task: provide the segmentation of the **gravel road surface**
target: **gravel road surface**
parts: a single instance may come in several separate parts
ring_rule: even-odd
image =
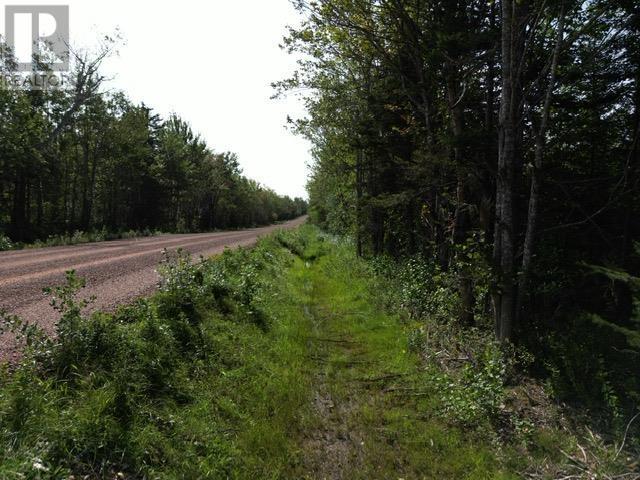
[[[90,306],[92,310],[112,310],[137,298],[151,294],[156,287],[159,279],[156,269],[162,258],[162,250],[174,251],[181,248],[191,253],[194,257],[216,255],[226,248],[252,245],[261,236],[280,228],[292,228],[304,222],[306,217],[279,225],[236,231],[201,234],[166,235],[128,240],[120,240],[71,246],[0,252],[0,309],[19,316],[30,322],[36,322],[51,333],[58,318],[49,303],[49,299],[43,295],[43,288],[63,284],[65,272],[74,269],[80,277],[86,278],[87,286],[80,295],[87,298],[95,295],[96,301]],[[15,342],[9,335],[0,336],[0,359],[10,361],[19,355]]]

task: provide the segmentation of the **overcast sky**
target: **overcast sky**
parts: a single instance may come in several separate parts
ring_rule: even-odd
[[[103,67],[104,73],[113,77],[107,88],[124,90],[132,100],[145,103],[163,115],[176,112],[191,124],[194,130],[202,135],[215,151],[236,151],[245,174],[282,194],[305,197],[306,165],[310,159],[308,142],[291,134],[285,127],[287,115],[300,116],[303,112],[299,99],[271,100],[271,82],[286,78],[295,69],[295,60],[279,47],[287,26],[299,23],[298,14],[287,0],[185,0],[175,1],[109,0],[33,1],[11,0],[10,4],[68,4],[70,8],[70,28],[71,42],[75,47],[96,44],[101,34],[111,34],[118,28],[125,42],[119,49],[119,55],[108,60]]]

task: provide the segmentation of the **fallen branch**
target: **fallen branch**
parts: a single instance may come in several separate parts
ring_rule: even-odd
[[[614,458],[614,460],[618,460],[617,459],[623,450],[625,446],[629,430],[633,422],[640,416],[640,412],[639,412],[630,420],[626,428],[622,443],[619,449],[618,449]]]

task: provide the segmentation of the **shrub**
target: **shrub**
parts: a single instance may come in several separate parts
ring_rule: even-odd
[[[434,385],[441,394],[442,408],[443,414],[449,418],[466,425],[478,425],[498,417],[499,410],[505,399],[505,392],[504,388],[507,370],[506,362],[498,345],[489,343],[478,358],[465,359],[462,367],[458,370],[441,371],[433,376]]]
[[[428,318],[435,321],[448,321],[454,317],[459,302],[454,275],[449,272],[443,272],[436,264],[421,256],[415,256],[397,261],[384,257],[372,261],[372,268],[388,287],[384,288],[389,303],[404,312],[412,319],[423,319]]]
[[[14,247],[13,243],[11,241],[7,236],[0,234],[0,251],[4,251],[13,249]]]

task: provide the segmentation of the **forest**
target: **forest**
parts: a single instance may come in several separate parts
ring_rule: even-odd
[[[126,231],[192,232],[256,226],[298,217],[306,211],[304,199],[281,196],[243,175],[236,154],[215,152],[177,113],[163,118],[143,103],[135,104],[123,93],[111,90],[106,79],[100,72],[101,65],[110,52],[110,46],[94,55],[77,54],[70,89],[37,90],[19,90],[0,84],[0,235],[15,243],[29,243],[51,237],[96,231],[111,234]],[[11,68],[11,64],[0,62],[0,73]]]
[[[275,85],[281,95],[303,92],[310,116],[292,121],[294,129],[313,143],[314,162],[309,186],[311,219],[328,231],[353,236],[358,255],[374,259],[390,258],[430,272],[426,277],[414,276],[415,289],[407,294],[407,302],[419,303],[438,290],[419,284],[419,280],[443,287],[440,300],[454,298],[451,314],[460,331],[489,331],[498,342],[528,351],[527,371],[552,383],[558,399],[591,409],[591,422],[599,411],[623,428],[640,401],[640,173],[640,3],[629,0],[511,0],[493,1],[356,0],[293,1],[305,21],[300,27],[290,29],[282,47],[305,58],[295,75]]]

